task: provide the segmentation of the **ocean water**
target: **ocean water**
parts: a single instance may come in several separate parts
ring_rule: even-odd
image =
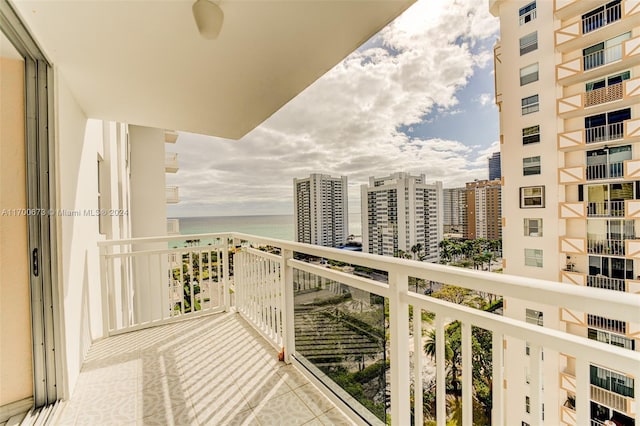
[[[179,227],[181,235],[227,232],[237,232],[251,234],[271,238],[294,241],[294,215],[256,215],[254,216],[224,216],[202,217],[183,217],[179,218]],[[360,213],[349,214],[349,234],[361,235]]]

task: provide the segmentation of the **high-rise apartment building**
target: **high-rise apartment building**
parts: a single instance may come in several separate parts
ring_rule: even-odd
[[[414,246],[420,244],[425,261],[437,262],[439,258],[439,244],[443,234],[442,183],[426,184],[425,175],[413,176],[406,173],[395,173],[389,176],[379,178],[369,177],[369,184],[361,186],[363,252],[391,256],[397,256],[400,251],[411,254]]]
[[[466,206],[467,201],[466,196],[466,187],[460,187],[458,188],[443,188],[443,233],[449,235],[455,235],[459,234],[462,238],[466,234],[467,219]]]
[[[494,152],[488,159],[489,180],[493,180],[500,179],[502,175],[501,170],[501,156],[500,152]]]
[[[348,185],[346,176],[337,177],[321,174],[311,174],[309,178],[294,179],[294,207],[295,211],[294,226],[296,241],[311,244],[315,244],[330,247],[337,247],[345,244],[348,236]]]
[[[501,210],[501,180],[495,180],[491,181],[483,180],[466,183],[465,193],[466,207],[466,227],[465,238],[471,239],[480,238],[496,240],[501,239],[502,235]]]
[[[517,1],[489,0],[491,14],[500,18],[501,39],[495,46],[495,98],[500,111],[500,135],[504,181],[502,194],[504,265],[505,273],[558,281],[566,285],[590,286],[613,292],[640,292],[640,240],[637,235],[640,223],[640,132],[640,7],[637,1],[626,0],[606,1],[563,0],[547,1]],[[602,363],[577,363],[574,358],[511,337],[505,343],[506,425],[547,424],[590,425],[636,425],[638,376]],[[506,303],[505,315],[631,350],[637,350],[640,333],[639,325],[618,320],[614,311],[606,317],[542,304],[527,304],[510,298]],[[581,380],[590,380],[590,393],[575,385]],[[542,357],[541,368],[532,360],[533,356]],[[544,383],[544,392],[539,391],[538,383]]]

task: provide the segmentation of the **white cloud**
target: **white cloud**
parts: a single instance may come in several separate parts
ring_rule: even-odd
[[[491,104],[493,101],[493,95],[492,95],[489,93],[482,93],[478,98],[478,102],[483,106],[485,106]]]
[[[427,174],[428,180],[443,180],[446,186],[454,186],[486,175],[486,158],[481,166],[472,148],[453,140],[411,138],[397,129],[420,123],[432,110],[450,116],[462,110],[455,93],[466,84],[476,68],[486,66],[489,52],[476,49],[480,41],[494,35],[497,30],[497,21],[488,14],[486,3],[475,0],[425,0],[417,3],[404,14],[380,32],[378,36],[340,63],[260,126],[238,142],[183,133],[175,146],[180,152],[180,170],[176,175],[168,177],[168,182],[181,186],[181,203],[169,210],[170,214],[195,215],[292,213],[292,179],[318,172],[348,176],[352,192],[350,196],[353,206],[357,201],[357,187],[373,175],[383,175],[398,171]]]

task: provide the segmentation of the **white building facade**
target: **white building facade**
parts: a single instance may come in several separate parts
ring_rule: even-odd
[[[337,247],[345,244],[348,236],[348,185],[346,176],[337,177],[321,174],[311,174],[309,178],[294,179],[294,230],[296,241],[330,247]]]
[[[437,262],[439,258],[439,250],[438,245],[443,236],[443,191],[441,182],[426,184],[425,175],[414,176],[400,172],[381,178],[369,177],[369,185],[361,185],[361,200],[363,252],[391,256],[398,256],[399,252],[412,253],[412,247],[420,243],[425,261]]]
[[[638,245],[638,215],[640,148],[637,130],[640,78],[640,8],[637,1],[510,1],[490,0],[491,14],[500,18],[501,38],[495,46],[496,102],[500,111],[500,132],[503,184],[502,196],[504,273],[557,281],[565,285],[594,287],[611,292],[636,292],[640,291]],[[588,370],[576,363],[575,358],[540,348],[533,349],[525,340],[505,339],[506,424],[550,424],[633,425],[637,423],[632,407],[638,397],[634,392],[635,377],[615,369],[615,365],[588,364],[589,376],[577,378],[590,381],[590,393],[578,394],[575,383],[577,372]],[[543,326],[557,329],[630,350],[638,350],[639,325],[618,320],[614,311],[608,317],[542,304],[527,304],[517,299],[506,299],[504,315]],[[541,372],[531,368],[531,356],[543,358]],[[531,391],[543,377],[544,393]],[[576,412],[590,414],[588,418],[576,416]]]

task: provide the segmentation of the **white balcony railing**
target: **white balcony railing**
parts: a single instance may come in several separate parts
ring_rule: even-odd
[[[586,34],[590,32],[620,20],[622,16],[621,4],[619,3],[595,14],[582,19],[582,34]]]
[[[175,218],[176,219],[167,219],[167,234],[170,235],[180,234],[179,225],[179,219]]]
[[[178,160],[178,153],[172,152],[165,152],[165,171],[169,173],[175,173],[179,169]]]
[[[166,186],[165,189],[166,202],[170,204],[174,204],[179,202],[179,187],[177,186]]]
[[[591,53],[583,56],[583,68],[585,71],[603,66],[618,60],[622,59],[623,53],[623,44],[618,44]]]
[[[384,424],[390,418],[394,425],[411,425],[413,410],[415,424],[424,424],[422,397],[410,399],[410,393],[423,394],[424,372],[422,351],[409,348],[423,348],[423,322],[408,320],[411,307],[414,319],[428,312],[435,316],[435,417],[439,426],[446,422],[445,337],[447,324],[458,321],[461,333],[461,378],[462,424],[471,425],[473,412],[472,336],[476,327],[490,331],[493,363],[489,383],[493,382],[491,424],[504,425],[505,390],[502,364],[515,361],[504,357],[504,339],[509,336],[529,342],[530,354],[558,352],[575,358],[576,424],[590,424],[590,398],[589,365],[615,366],[616,371],[640,378],[640,366],[635,352],[604,343],[427,296],[409,290],[409,284],[420,278],[427,283],[445,283],[485,293],[520,299],[532,305],[550,304],[632,323],[640,323],[640,295],[623,293],[521,277],[477,271],[240,234],[230,233],[100,242],[104,327],[111,334],[224,310],[235,309],[279,351],[283,349],[285,362],[295,364],[310,377],[324,385],[323,392],[371,424]],[[359,396],[350,394],[330,378],[337,366],[371,373],[376,366],[382,366],[380,380],[386,384],[381,393],[380,413],[366,409]],[[545,385],[540,356],[530,356],[531,424],[542,424],[540,396]],[[308,258],[324,259],[334,264],[349,265],[337,270],[321,262],[311,263]],[[385,373],[387,360],[391,369]]]
[[[587,217],[625,217],[625,201],[605,201],[601,202],[587,202]]]
[[[588,164],[586,167],[586,180],[589,181],[594,180],[611,179],[620,178],[624,177],[624,165],[623,161],[618,161],[616,162],[610,162],[598,164]]]
[[[605,125],[592,127],[585,129],[586,142],[587,144],[622,139],[624,136],[624,122],[618,122]]]
[[[626,280],[622,279],[596,275],[595,276],[589,275],[587,278],[587,286],[591,287],[623,292],[626,291]]]
[[[617,256],[624,256],[625,252],[625,239],[609,239],[605,236],[590,236],[587,240],[587,249],[589,254],[603,254]],[[632,240],[636,238],[628,238]]]

